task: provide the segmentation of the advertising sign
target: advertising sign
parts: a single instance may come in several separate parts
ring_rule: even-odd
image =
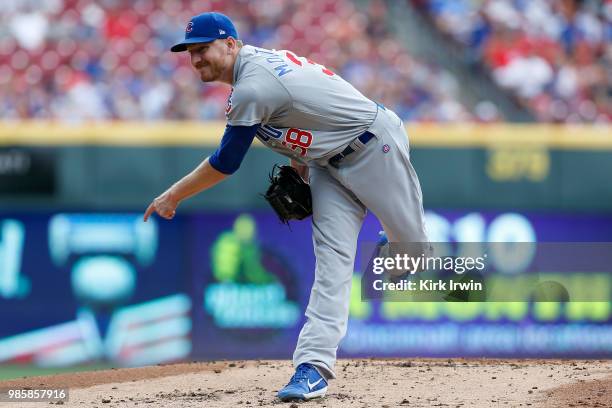
[[[140,365],[189,359],[290,358],[302,325],[315,271],[310,222],[294,222],[286,227],[270,212],[240,212],[181,214],[171,221],[157,219],[143,224],[140,213],[17,213],[0,215],[0,363],[32,363],[49,367],[107,360],[120,365]],[[602,298],[581,297],[567,302],[497,301],[392,301],[362,296],[362,276],[365,266],[360,251],[376,241],[381,227],[373,216],[368,214],[361,233],[350,303],[349,330],[339,349],[339,356],[410,356],[589,357],[608,358],[612,356],[612,304]],[[431,240],[458,248],[480,242],[563,243],[571,254],[573,242],[588,248],[591,242],[612,243],[612,216],[592,215],[565,215],[446,211],[428,211],[426,215]],[[594,289],[583,293],[605,294],[611,282],[608,275]],[[509,286],[509,293],[517,294],[517,287]]]

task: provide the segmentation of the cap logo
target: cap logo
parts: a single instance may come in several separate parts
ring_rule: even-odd
[[[226,31],[222,30],[223,29],[219,29],[219,34],[223,35],[226,34]]]
[[[185,31],[187,32],[185,33],[188,33],[192,32],[193,28],[193,22],[189,22],[186,27]]]

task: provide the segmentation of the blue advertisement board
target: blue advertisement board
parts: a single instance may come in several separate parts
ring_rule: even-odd
[[[185,358],[191,353],[191,301],[185,290],[187,284],[185,273],[188,269],[181,250],[185,245],[181,222],[160,224],[156,222],[142,223],[140,214],[109,214],[58,213],[54,214],[4,214],[0,219],[0,363],[26,363],[44,366],[59,366],[104,361],[113,361],[126,366],[148,364]]]
[[[363,299],[353,296],[348,332],[339,350],[342,356],[419,356],[442,357],[469,356],[514,357],[595,357],[608,358],[612,356],[612,307],[609,301],[573,302],[483,302],[473,303],[451,302],[389,302]],[[428,211],[426,215],[431,242],[610,242],[612,238],[612,217],[588,215],[559,215],[539,213],[510,213],[445,211],[441,212]],[[360,280],[356,277],[353,288],[359,290]]]
[[[288,357],[303,322],[303,313],[313,279],[314,261],[311,239],[310,222],[292,223],[291,229],[279,222],[275,214],[260,213],[256,214],[237,214],[199,215],[194,217],[192,223],[196,232],[193,237],[193,264],[194,336],[194,355],[199,358],[271,358]]]
[[[0,363],[32,363],[51,366],[103,361],[129,366],[190,359],[290,358],[302,324],[315,269],[310,222],[294,222],[288,227],[280,223],[274,214],[264,211],[186,214],[169,221],[157,219],[143,224],[140,213],[20,213],[0,215]],[[612,357],[612,310],[610,302],[531,303],[521,302],[387,302],[360,298],[360,275],[363,265],[356,263],[348,333],[340,347],[339,356],[389,356]],[[442,242],[532,241],[537,242],[612,242],[612,216],[448,211],[428,211],[426,215],[431,241]],[[359,241],[375,242],[381,226],[371,214],[366,218]]]

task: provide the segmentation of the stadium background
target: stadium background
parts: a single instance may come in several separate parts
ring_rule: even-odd
[[[285,160],[255,144],[238,173],[225,183],[182,204],[174,221],[140,222],[148,202],[217,148],[229,87],[199,84],[184,55],[170,55],[168,46],[183,35],[183,28],[190,15],[214,9],[232,16],[245,43],[295,51],[339,73],[367,95],[394,109],[404,120],[411,138],[413,163],[421,179],[431,239],[435,241],[612,241],[612,142],[611,131],[612,1],[485,0],[309,1],[48,0],[44,2],[22,0],[0,2],[0,376],[8,377],[47,370],[140,365],[194,359],[289,358],[297,337],[313,276],[314,263],[309,222],[281,225],[258,194],[265,190],[269,168]],[[549,308],[521,303],[428,304],[363,302],[354,290],[348,336],[340,348],[340,356],[469,356],[610,358],[612,354],[612,312],[609,302],[587,302]],[[370,215],[360,239],[374,241],[380,226]]]

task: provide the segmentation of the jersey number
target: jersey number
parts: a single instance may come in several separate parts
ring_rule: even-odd
[[[292,150],[300,149],[300,155],[304,157],[307,153],[309,147],[312,143],[313,136],[310,132],[291,127],[286,133],[283,145],[289,145]],[[329,76],[335,76],[334,72],[319,64],[307,58],[306,59],[307,63],[321,67],[323,73]],[[299,66],[303,66],[303,62],[294,54],[288,51],[285,54],[290,61]]]
[[[287,130],[283,144],[284,145],[289,145],[292,150],[300,149],[300,155],[305,156],[307,152],[308,148],[312,143],[313,138],[312,133],[306,131],[295,128],[291,128]]]
[[[290,61],[299,66],[302,66],[303,64],[297,56],[291,52],[287,51],[286,56]],[[332,71],[321,65],[307,58],[306,59],[306,60],[309,64],[321,66],[322,70],[323,73],[329,76],[333,76],[336,75]]]

